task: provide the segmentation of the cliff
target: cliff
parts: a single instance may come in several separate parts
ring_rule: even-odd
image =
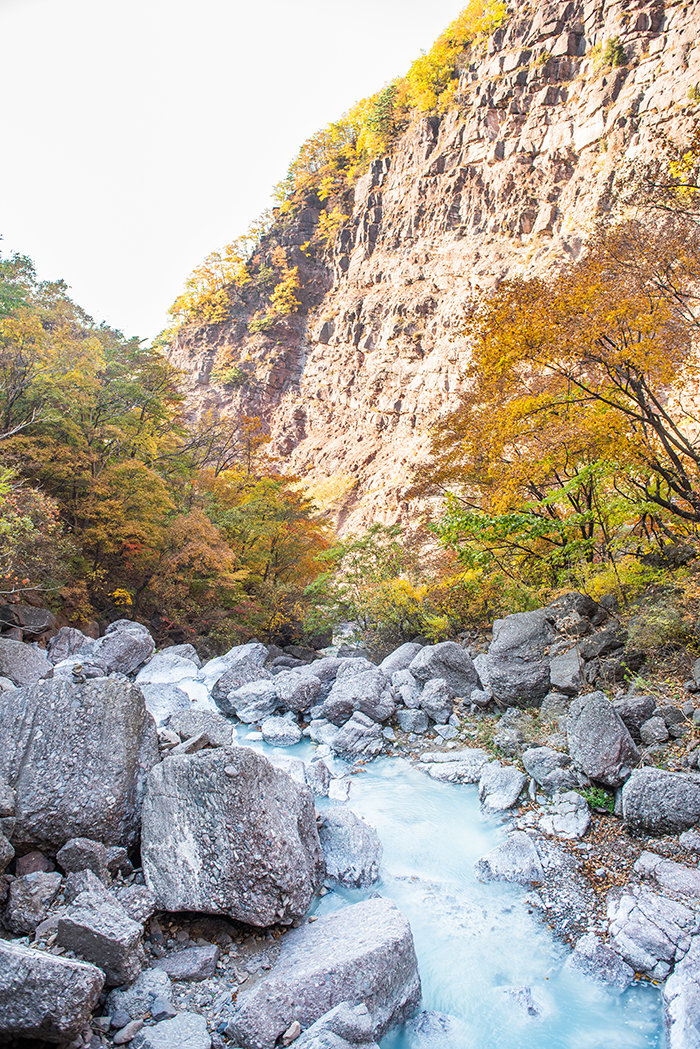
[[[183,328],[170,348],[170,359],[188,374],[189,411],[259,415],[268,427],[276,450],[333,514],[341,531],[360,530],[373,520],[396,521],[412,516],[406,497],[413,465],[426,456],[430,427],[453,404],[469,349],[459,334],[465,306],[474,292],[516,275],[545,275],[580,253],[596,216],[611,206],[619,171],[656,155],[662,136],[681,139],[698,107],[700,7],[689,2],[570,0],[543,4],[516,3],[487,46],[460,74],[455,106],[443,115],[415,116],[388,155],[375,159],[346,195],[347,218],[327,250],[308,251],[323,205],[312,196],[292,219],[281,216],[259,247],[263,258],[281,244],[300,275],[300,309],[266,331],[251,334],[247,326],[265,298],[255,285],[231,290],[230,316],[222,323]],[[211,379],[215,360],[222,353],[239,364],[245,379],[226,384]]]

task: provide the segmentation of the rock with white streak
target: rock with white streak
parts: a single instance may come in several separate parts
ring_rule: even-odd
[[[290,924],[305,914],[324,873],[312,794],[263,757],[247,748],[204,750],[189,756],[168,758],[152,771],[144,804],[141,848],[145,878],[161,909],[227,915],[241,922],[264,927],[277,923]]]
[[[392,1027],[406,1020],[420,1000],[420,982],[410,926],[401,912],[388,900],[374,898],[342,909],[293,931],[285,937],[279,961],[273,970],[243,998],[227,1029],[228,1036],[245,1049],[272,1049],[295,1019],[304,1030],[340,1004],[365,1005],[371,1017],[373,1038],[378,1041]]]

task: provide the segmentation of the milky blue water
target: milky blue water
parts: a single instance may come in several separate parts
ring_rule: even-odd
[[[527,902],[527,891],[520,887],[475,881],[473,863],[504,838],[508,826],[502,819],[482,813],[475,786],[443,784],[433,780],[405,759],[383,758],[350,779],[350,794],[346,804],[376,828],[384,846],[381,880],[369,889],[334,891],[319,901],[315,913],[324,914],[377,892],[394,900],[409,920],[413,932],[423,990],[422,1008],[454,1016],[452,1034],[427,1043],[408,1028],[394,1031],[381,1043],[384,1049],[661,1049],[663,1043],[660,993],[648,985],[635,985],[621,996],[561,971],[567,952]],[[283,755],[310,758],[309,743],[281,751],[252,743],[274,759]],[[531,1010],[522,1004],[525,987],[529,990]]]

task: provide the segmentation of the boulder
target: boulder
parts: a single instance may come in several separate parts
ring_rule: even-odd
[[[173,980],[194,982],[207,979],[215,975],[217,962],[220,954],[219,948],[213,943],[185,948],[168,954],[154,962],[155,968],[164,972]]]
[[[234,647],[222,656],[216,657],[210,660],[201,667],[201,677],[210,691],[217,681],[218,682],[225,673],[238,665],[248,665],[253,664],[262,670],[269,654],[267,647],[257,642],[251,642],[246,644]],[[271,676],[267,673],[261,673],[259,678],[265,678]]]
[[[545,792],[552,793],[562,790],[564,791],[572,789],[579,785],[580,778],[571,767],[572,762],[570,756],[547,747],[534,747],[523,751],[522,760],[526,771]]]
[[[379,755],[383,749],[384,743],[381,726],[361,712],[356,712],[341,728],[336,730],[331,745],[338,755],[350,761],[354,761],[362,758],[371,759]]]
[[[93,1010],[97,1005],[104,981],[104,974],[93,965],[67,959],[0,939],[0,1041],[9,1041],[13,1036],[33,1040],[33,1045],[40,1040],[63,1043],[79,1035],[89,1024]]]
[[[467,748],[449,753],[443,752],[429,752],[421,755],[421,762],[425,763],[424,770],[433,778],[443,782],[468,783],[478,783],[483,769],[491,759],[487,753],[479,748]]]
[[[173,1017],[141,1030],[130,1043],[130,1049],[211,1049],[211,1039],[204,1016],[197,1013],[182,1012]]]
[[[270,672],[252,660],[240,659],[217,679],[213,686],[211,695],[215,703],[224,714],[236,716],[248,723],[257,721],[273,712],[278,706],[277,694]]]
[[[168,727],[178,734],[183,741],[190,739],[202,733],[206,734],[213,746],[229,746],[236,745],[236,729],[230,720],[221,714],[213,711],[199,710],[191,710],[176,713],[171,716],[168,722]]]
[[[162,910],[223,914],[252,925],[265,927],[279,922],[286,925],[304,916],[324,873],[312,794],[265,758],[245,747],[201,751],[192,755],[167,758],[151,772],[143,811],[142,856],[145,878]]]
[[[104,636],[97,640],[91,647],[89,656],[90,662],[100,667],[105,675],[116,673],[128,675],[133,673],[148,660],[155,650],[155,644],[148,630],[140,624],[127,620],[120,620],[108,626]]]
[[[0,694],[0,774],[16,792],[14,844],[25,850],[34,846],[53,852],[74,837],[96,838],[108,845],[134,846],[138,839],[141,803],[147,772],[158,760],[156,729],[139,689],[123,680],[112,678],[76,683],[44,681],[33,687]]]
[[[570,708],[567,729],[569,751],[575,765],[594,781],[614,788],[620,786],[630,775],[631,767],[639,763],[640,755],[626,727],[611,703],[602,692],[594,692],[574,701]]]
[[[434,645],[426,646],[413,658],[408,669],[418,681],[424,683],[437,678],[443,679],[451,693],[451,698],[457,697],[468,698],[472,690],[479,687],[479,678],[473,662],[468,653],[458,643],[447,641]]]
[[[691,945],[684,958],[677,963],[673,972],[666,982],[663,992],[667,1038],[666,1042],[668,1049],[697,1049],[700,1043],[700,937],[696,936],[692,940]]]
[[[294,746],[302,740],[302,733],[298,723],[286,717],[268,717],[262,722],[261,729],[264,741],[270,745],[279,747]]]
[[[633,693],[629,693],[614,701],[613,706],[627,728],[634,740],[639,741],[641,737],[640,735],[641,727],[653,714],[656,707],[656,701],[653,696]]]
[[[643,723],[640,729],[640,736],[641,742],[647,746],[668,741],[669,737],[669,731],[663,718],[659,716],[654,716]]]
[[[324,809],[319,834],[325,860],[327,878],[336,883],[352,887],[364,887],[374,883],[378,879],[382,853],[382,846],[376,831],[348,808]]]
[[[398,709],[396,716],[396,720],[401,730],[407,733],[413,733],[421,735],[428,731],[429,723],[428,716],[424,710],[420,709]]]
[[[421,650],[423,646],[416,642],[406,642],[383,659],[378,668],[391,680],[393,673],[408,669],[411,663]]]
[[[586,800],[579,794],[572,791],[555,794],[550,804],[545,808],[539,823],[539,827],[542,832],[548,835],[569,840],[579,840],[585,835],[590,823],[590,811]]]
[[[494,623],[493,638],[488,651],[488,672],[491,690],[494,696],[504,704],[524,707],[538,706],[550,688],[550,666],[547,651],[556,636],[544,609],[510,615]]]
[[[550,660],[550,684],[552,689],[567,696],[576,696],[583,685],[582,662],[577,646],[566,651],[553,656]]]
[[[108,855],[108,848],[101,843],[87,838],[71,838],[57,853],[56,858],[59,865],[66,873],[90,870],[104,883],[109,882]]]
[[[361,1049],[379,1049],[373,1039],[373,1021],[365,1004],[352,1006],[347,1003],[341,1003],[318,1020],[293,1042],[295,1049],[347,1049],[352,1046]],[[290,1044],[285,1036],[281,1044]]]
[[[420,983],[411,929],[403,914],[389,900],[375,898],[353,905],[292,931],[284,939],[279,960],[274,969],[243,998],[227,1029],[228,1036],[245,1049],[272,1049],[294,1020],[305,1029],[340,1004],[365,1005],[371,1017],[373,1036],[378,1042],[390,1028],[406,1020],[420,1000]]]
[[[51,672],[53,666],[43,651],[28,644],[0,637],[0,676],[9,679],[16,687],[32,686]]]
[[[690,907],[654,892],[645,885],[631,885],[620,891],[613,890],[608,899],[608,914],[612,944],[621,957],[637,972],[643,973],[654,979],[664,979],[675,963],[683,957],[690,947],[692,937],[699,932],[700,920]]]
[[[25,640],[39,638],[55,628],[56,624],[55,616],[47,609],[19,603],[0,606],[0,627],[19,628]]]
[[[137,884],[119,885],[111,890],[112,894],[122,907],[129,918],[142,925],[155,913],[156,907],[155,895],[145,885]]]
[[[396,708],[394,692],[389,680],[377,667],[350,674],[343,674],[341,668],[327,698],[322,705],[321,716],[338,726],[345,724],[355,712],[360,712],[376,722],[385,722],[393,716]]]
[[[636,833],[659,835],[678,833],[695,825],[700,819],[700,776],[666,771],[654,768],[644,768],[634,771],[622,789],[622,808],[623,818],[628,828]]]
[[[132,983],[141,970],[145,959],[141,945],[142,929],[140,924],[130,919],[116,899],[106,894],[88,892],[80,894],[58,917],[56,939],[58,944],[96,965],[104,972],[107,986],[118,986]]]
[[[56,872],[35,872],[14,879],[10,884],[8,902],[4,918],[4,924],[9,931],[19,936],[31,934],[46,917],[60,890],[63,878]]]
[[[435,678],[426,682],[419,698],[420,708],[436,723],[442,725],[447,722],[453,711],[453,694],[445,679],[441,678]]]
[[[522,831],[512,831],[506,839],[475,863],[474,867],[477,879],[482,882],[499,881],[528,885],[543,882],[544,872],[537,849],[529,835]]]
[[[624,992],[634,981],[634,970],[622,960],[618,954],[604,943],[594,933],[588,933],[577,942],[573,951],[569,956],[564,966],[564,971],[579,976],[583,976],[596,982],[604,984],[619,993]]]
[[[152,716],[157,725],[162,725],[173,715],[190,709],[191,705],[190,697],[180,688],[171,684],[148,684],[144,683],[139,685],[142,692],[147,710]]]
[[[197,677],[199,668],[199,661],[195,661],[196,653],[192,646],[178,646],[178,650],[170,648],[156,652],[144,667],[137,673],[136,680],[137,685],[156,684],[175,685],[183,679],[193,679]],[[181,652],[180,647],[190,651],[195,658]]]
[[[314,705],[321,690],[321,679],[315,675],[310,666],[306,672],[284,671],[275,676],[274,683],[279,706],[286,710],[298,713],[304,712]]]
[[[55,665],[85,649],[89,649],[94,645],[95,641],[76,628],[65,626],[59,629],[56,635],[50,639],[47,648],[47,654],[50,661]]]
[[[166,1002],[172,1002],[172,986],[170,978],[162,969],[153,968],[142,971],[130,988],[113,990],[109,995],[107,1004],[112,1015],[118,1011],[126,1013],[131,1020],[143,1018],[151,1012],[154,1001],[159,999]]]
[[[422,685],[413,675],[408,669],[395,672],[391,678],[392,684],[398,701],[402,702],[407,708],[412,709],[419,707],[419,698]]]
[[[637,859],[633,868],[635,874],[642,879],[653,880],[662,890],[692,899],[700,899],[700,870],[696,867],[692,867],[670,860],[650,851],[645,850]]]
[[[492,761],[482,767],[479,780],[479,798],[486,807],[498,811],[503,811],[514,807],[527,783],[527,776],[514,766],[503,766],[497,761]]]

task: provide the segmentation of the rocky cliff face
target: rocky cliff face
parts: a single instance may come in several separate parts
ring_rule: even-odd
[[[453,405],[469,350],[459,333],[465,305],[474,292],[516,275],[545,275],[580,253],[597,214],[610,207],[617,173],[626,165],[642,162],[657,151],[659,136],[681,137],[698,107],[700,10],[697,4],[656,0],[579,0],[530,4],[520,0],[488,44],[486,55],[466,66],[460,78],[456,107],[445,115],[416,118],[388,156],[376,160],[352,190],[352,214],[327,253],[309,259],[302,248],[313,234],[321,208],[313,205],[272,231],[267,248],[283,243],[302,280],[302,309],[264,334],[249,335],[247,325],[260,302],[257,292],[244,289],[234,294],[230,321],[183,331],[171,348],[171,360],[188,373],[191,411],[258,414],[269,428],[276,449],[333,511],[341,531],[360,530],[373,520],[394,521],[411,516],[406,497],[412,466],[426,456],[430,426]],[[211,382],[213,362],[221,348],[233,353],[249,377],[238,387]],[[624,48],[624,64],[613,68],[602,58],[610,40]]]

